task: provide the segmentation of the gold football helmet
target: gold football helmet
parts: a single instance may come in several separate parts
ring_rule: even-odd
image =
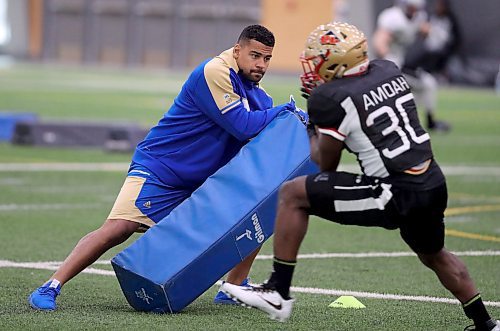
[[[318,27],[310,33],[307,40],[305,49],[300,58],[304,72],[301,76],[302,84],[306,93],[310,93],[313,88],[323,83],[333,79],[348,76],[358,75],[366,71],[369,63],[367,52],[367,42],[363,33],[354,26],[343,22],[332,22]]]

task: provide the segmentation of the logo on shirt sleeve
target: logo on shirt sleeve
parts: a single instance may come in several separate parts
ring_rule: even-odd
[[[230,95],[226,93],[226,95],[225,93],[223,97],[227,106],[229,104],[233,101]]]

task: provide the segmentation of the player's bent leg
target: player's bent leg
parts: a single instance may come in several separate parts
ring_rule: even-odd
[[[442,284],[446,288],[460,301],[464,303],[478,293],[473,281],[470,276],[464,263],[457,257],[444,248],[435,253],[429,254],[416,253],[422,262],[422,263],[434,271]]]
[[[491,318],[484,305],[476,287],[464,263],[457,257],[444,248],[436,253],[430,254],[417,253],[419,259],[428,267],[434,271],[445,288],[446,288],[461,302],[466,316],[474,321],[474,325],[465,329],[470,330],[486,330],[484,331],[496,330],[500,331],[500,322]]]
[[[259,286],[246,287],[225,283],[221,287],[222,291],[242,305],[259,309],[269,314],[270,318],[284,322],[289,318],[292,310],[294,299],[289,297],[289,291],[297,254],[301,243],[307,230],[308,222],[308,214],[307,210],[310,206],[307,196],[306,187],[306,176],[302,176],[283,184],[280,189],[278,209],[274,233],[274,270],[268,282]]]
[[[94,262],[108,250],[113,247],[123,242],[127,239],[139,228],[140,224],[135,222],[121,219],[107,219],[100,228],[88,234],[81,239],[70,254],[52,277],[60,281],[61,286]]]
[[[225,282],[236,285],[248,287],[249,286],[249,280],[248,275],[251,267],[255,258],[260,250],[260,247],[259,247],[231,270]],[[226,304],[233,305],[238,304],[233,299],[220,290],[219,290],[214,299],[213,302],[217,304]]]
[[[307,210],[310,206],[306,190],[306,180],[307,176],[302,176],[286,182],[280,187],[277,216],[275,224],[273,245],[275,258],[276,257],[282,260],[291,261],[295,261],[301,243],[307,231],[308,225],[308,214]]]
[[[34,309],[50,311],[57,309],[56,299],[60,292],[62,286],[68,281],[94,262],[108,250],[113,247],[123,242],[127,239],[139,228],[140,224],[131,221],[115,219],[108,219],[100,228],[88,234],[81,239],[63,263],[53,275],[48,282],[38,288],[29,297],[29,303]]]
[[[233,284],[238,285],[245,281],[248,277],[249,272],[254,261],[260,250],[260,246],[258,248],[237,265],[229,272],[226,282]]]
[[[419,75],[423,89],[422,90],[422,103],[427,113],[427,126],[429,130],[444,132],[451,130],[451,125],[447,122],[440,120],[435,119],[435,112],[437,105],[437,96],[436,92],[438,87],[437,81],[433,75],[425,71],[420,71]]]

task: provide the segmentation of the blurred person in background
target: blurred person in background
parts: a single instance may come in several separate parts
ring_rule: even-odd
[[[200,64],[190,75],[167,113],[136,148],[127,176],[108,217],[100,228],[84,236],[54,274],[29,296],[29,303],[34,309],[49,311],[56,310],[56,299],[63,285],[90,265],[111,248],[124,242],[135,232],[143,232],[163,219],[205,181],[210,176],[232,159],[247,142],[261,131],[282,111],[298,111],[294,102],[273,106],[273,100],[261,87],[259,83],[267,71],[275,42],[274,35],[262,25],[250,25],[243,30],[235,46]],[[249,271],[258,249],[229,272],[226,282],[247,285]],[[214,303],[235,303],[220,291],[215,298]]]
[[[307,232],[310,214],[341,224],[384,228],[390,230],[399,229],[401,237],[424,265],[433,271],[443,286],[461,302],[465,315],[475,322],[466,330],[489,331],[500,331],[500,322],[491,318],[464,263],[445,248],[445,233],[444,214],[448,198],[445,178],[433,155],[429,134],[421,126],[410,86],[400,70],[393,62],[385,60],[369,60],[365,35],[354,26],[339,21],[320,26],[309,34],[301,61],[305,71],[301,78],[304,91],[308,95],[307,106],[310,122],[308,132],[310,137],[311,159],[319,165],[320,173],[298,177],[283,184],[280,189],[273,244],[274,251],[273,270],[268,281],[261,285],[246,287],[226,283],[220,288],[240,303],[257,308],[269,314],[270,318],[285,322],[290,317],[294,301],[289,293],[300,247]],[[337,169],[344,149],[356,156],[363,174],[343,172]]]
[[[403,71],[415,94],[418,103],[424,107],[425,111],[427,128],[432,131],[440,131],[445,132],[450,129],[450,125],[446,122],[435,119],[435,114],[437,103],[437,91],[438,85],[436,79],[429,73],[419,66],[409,65],[406,63],[408,54],[413,51],[411,46],[420,38],[425,39],[428,35],[431,27],[428,21],[426,12],[424,10],[425,4],[425,0],[397,0],[395,5],[382,11],[379,15],[377,21],[377,27],[373,37],[372,44],[375,54],[379,58],[389,60],[393,62]]]
[[[5,46],[10,40],[10,28],[7,16],[7,1],[5,0],[0,0],[0,55],[2,54]]]
[[[421,68],[443,80],[447,80],[446,67],[448,61],[452,56],[456,54],[460,46],[461,38],[461,32],[456,18],[450,7],[449,0],[436,0],[429,17],[429,32],[426,38],[418,38],[407,53],[404,67],[414,70]]]

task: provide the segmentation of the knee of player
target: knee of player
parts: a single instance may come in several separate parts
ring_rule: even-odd
[[[137,229],[139,227],[139,223],[123,220],[108,219],[104,223],[96,232],[95,230],[95,235],[102,241],[104,245],[116,245],[121,243],[128,239]]]
[[[304,204],[307,203],[307,198],[305,189],[305,185],[300,181],[296,180],[286,181],[280,188],[279,195],[279,201],[280,205],[285,205],[288,207],[297,207],[299,208],[304,207]]]

